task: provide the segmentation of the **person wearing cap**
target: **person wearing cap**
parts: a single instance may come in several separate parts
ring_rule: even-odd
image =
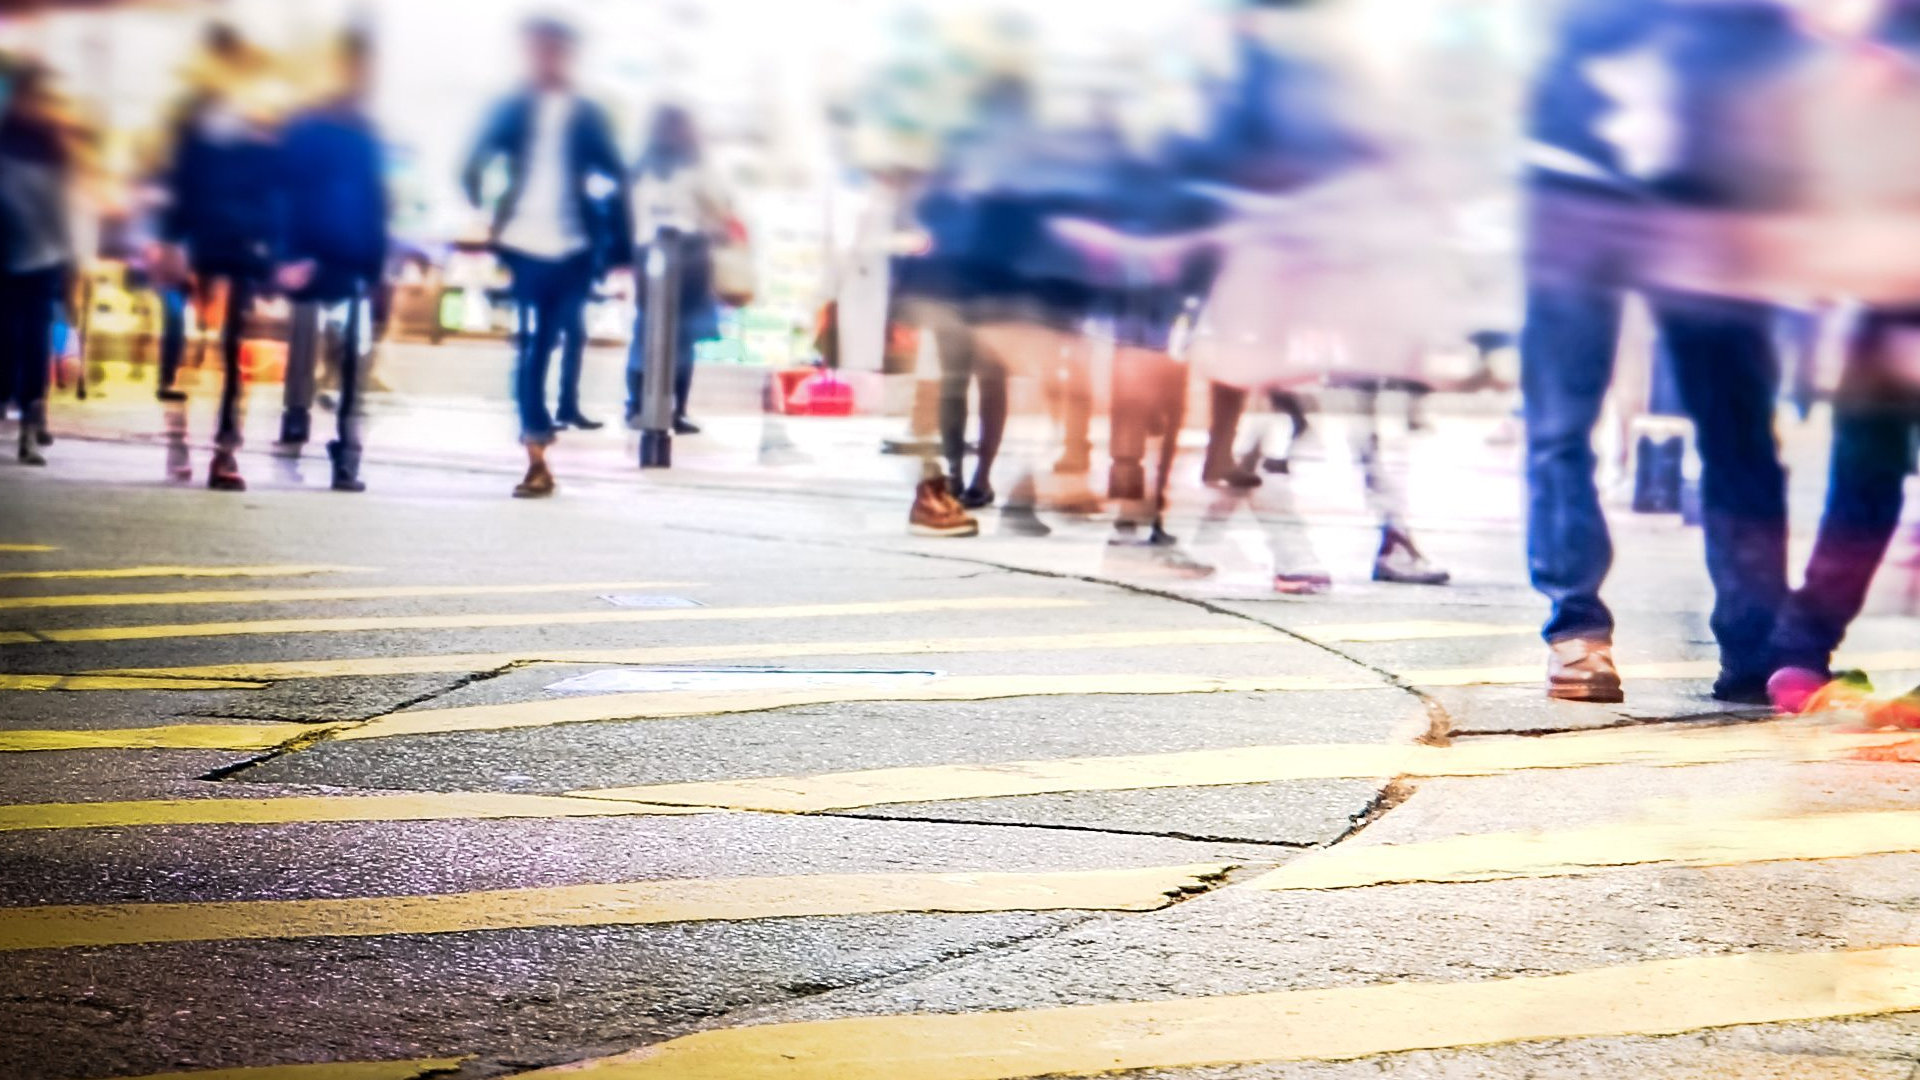
[[[517,310],[515,391],[522,438],[529,458],[527,475],[514,491],[515,497],[544,497],[556,488],[545,455],[558,426],[599,427],[579,412],[577,394],[578,371],[564,372],[558,416],[548,411],[545,384],[552,353],[566,328],[577,326],[594,279],[608,269],[631,262],[631,234],[627,226],[625,173],[606,112],[577,93],[571,73],[578,43],[571,27],[553,19],[536,19],[524,28],[530,75],[527,85],[494,107],[466,164],[462,181],[470,202],[480,207],[485,173],[497,160],[505,163],[507,186],[495,205],[489,237],[509,270]]]

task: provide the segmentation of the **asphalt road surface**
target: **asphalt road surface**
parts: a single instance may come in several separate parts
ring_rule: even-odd
[[[52,469],[0,468],[0,1077],[33,1080],[190,1075],[267,1080],[529,1075],[737,1080],[987,1080],[1110,1073],[1160,1080],[1541,1077],[1913,1078],[1920,1052],[1920,766],[1898,760],[1902,738],[1723,711],[1704,694],[1713,669],[1697,534],[1671,521],[1625,521],[1614,586],[1630,692],[1625,706],[1557,705],[1539,696],[1537,619],[1511,526],[1440,523],[1425,538],[1458,579],[1442,589],[1365,581],[1366,525],[1356,516],[1315,523],[1337,587],[1321,598],[1278,598],[1239,577],[1170,579],[1107,549],[1105,521],[1056,518],[1054,536],[950,541],[908,539],[903,497],[652,480],[568,483],[553,501],[514,502],[493,472],[373,469],[369,494],[345,497],[269,475],[244,496],[162,485],[154,446],[61,443]],[[1898,570],[1848,646],[1886,681],[1913,677],[1920,656]]]

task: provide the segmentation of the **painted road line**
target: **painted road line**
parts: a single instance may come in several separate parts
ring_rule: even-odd
[[[1313,625],[1295,628],[1301,635],[1315,640],[1359,643],[1522,635],[1538,633],[1537,625],[1503,625],[1463,621],[1407,620],[1391,622],[1333,624]]]
[[[1557,975],[1439,983],[1420,982],[967,1014],[894,1015],[730,1028],[698,1033],[614,1057],[521,1074],[521,1078],[591,1077],[600,1080],[989,1080],[1238,1064],[1361,1059],[1383,1054],[1544,1040],[1665,1035],[1740,1025],[1795,1022],[1920,1010],[1920,947],[1899,947],[1799,954],[1746,954],[1653,961]]]
[[[104,593],[0,597],[0,610],[90,607],[199,605],[204,604],[242,604],[443,597],[469,597],[692,587],[702,583],[658,581],[584,583],[548,583],[505,585],[449,585],[208,590],[137,593]]]
[[[369,568],[335,565],[301,564],[252,566],[194,566],[172,565],[139,566],[118,568],[90,568],[0,572],[0,580],[101,579],[145,578],[165,577],[196,578],[292,577],[333,573],[370,572]]]
[[[24,554],[53,552],[59,549],[55,547],[47,545],[16,543],[0,544],[0,554]]]
[[[326,660],[299,660],[175,667],[99,669],[88,674],[165,678],[213,678],[273,681],[310,678],[367,677],[414,674],[489,671],[512,665],[537,663],[635,665],[832,656],[917,655],[1207,646],[1279,644],[1289,640],[1274,630],[1232,627],[1211,629],[1125,631],[1045,635],[726,644],[450,654],[400,657],[356,657]]]
[[[638,720],[757,712],[797,706],[881,701],[894,702],[976,701],[1028,696],[1155,695],[1346,690],[1382,686],[1371,680],[1337,680],[1306,676],[1223,677],[1177,674],[1113,673],[1109,674],[956,676],[932,679],[908,685],[819,685],[766,690],[647,692],[564,697],[494,705],[414,710],[387,714],[336,736],[345,740],[483,730],[502,730],[610,720]]]
[[[1902,733],[1848,734],[1768,724],[1683,731],[1641,728],[1531,738],[1477,739],[1447,747],[1395,744],[1310,744],[1253,746],[1153,754],[896,768],[725,781],[660,784],[573,791],[574,796],[773,812],[809,813],[916,802],[968,800],[1042,794],[1233,785],[1305,780],[1498,775],[1517,771],[1617,765],[1680,767],[1739,761],[1826,761],[1902,740]]]
[[[1250,882],[1249,887],[1269,890],[1334,889],[1417,882],[1470,882],[1583,875],[1616,868],[1648,864],[1700,867],[1769,862],[1848,858],[1920,851],[1920,810],[1828,813],[1787,817],[1614,824],[1569,830],[1466,835],[1416,843],[1346,846],[1316,852]]]
[[[225,636],[432,629],[475,629],[664,622],[828,618],[950,611],[1040,610],[1090,606],[1089,600],[1031,597],[974,597],[964,598],[772,606],[671,609],[623,609],[529,613],[445,614],[410,616],[364,616],[58,629],[21,632],[30,641],[73,643]],[[0,643],[13,644],[20,640],[0,637]]]
[[[34,675],[0,675],[0,691],[50,691],[155,690],[171,691],[180,690],[258,689],[266,687],[266,682],[210,679],[97,675],[38,674]]]
[[[412,1080],[458,1070],[468,1058],[462,1057],[371,1062],[334,1062],[291,1064],[173,1072],[121,1079],[126,1080]]]
[[[108,728],[77,730],[0,730],[0,752],[24,752],[105,749],[211,749],[249,751],[272,749],[293,741],[314,737],[336,729],[331,725],[281,724],[181,724],[140,728]]]
[[[423,934],[523,928],[628,925],[889,913],[967,913],[1062,910],[1148,911],[1167,906],[1176,896],[1226,872],[1228,864],[1044,873],[912,873],[661,880],[448,894],[309,900],[55,906],[0,909],[0,951],[168,942]]]
[[[695,815],[712,812],[704,808],[628,803],[570,797],[496,793],[428,793],[387,795],[190,799],[0,805],[0,832],[160,826],[245,825],[346,822]]]
[[[1401,680],[1411,685],[1439,687],[1539,683],[1544,679],[1544,667],[1539,664],[1489,667],[1418,670],[1402,673]],[[1720,671],[1717,660],[1687,661],[1629,663],[1619,666],[1623,680],[1711,679]],[[1846,656],[1841,657],[1841,665],[1870,671],[1900,671],[1920,668],[1920,650],[1901,650]]]

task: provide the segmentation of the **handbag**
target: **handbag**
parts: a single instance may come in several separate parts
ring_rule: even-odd
[[[711,268],[714,294],[721,303],[734,307],[744,307],[754,302],[757,286],[757,274],[751,246],[744,228],[732,221],[726,231],[725,237],[711,246]]]

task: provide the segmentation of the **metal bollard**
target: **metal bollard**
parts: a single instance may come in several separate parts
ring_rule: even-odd
[[[665,468],[671,466],[674,356],[678,333],[679,299],[683,254],[679,234],[664,230],[648,248],[644,269],[645,336],[643,359],[644,386],[639,405],[639,464],[641,468]]]

